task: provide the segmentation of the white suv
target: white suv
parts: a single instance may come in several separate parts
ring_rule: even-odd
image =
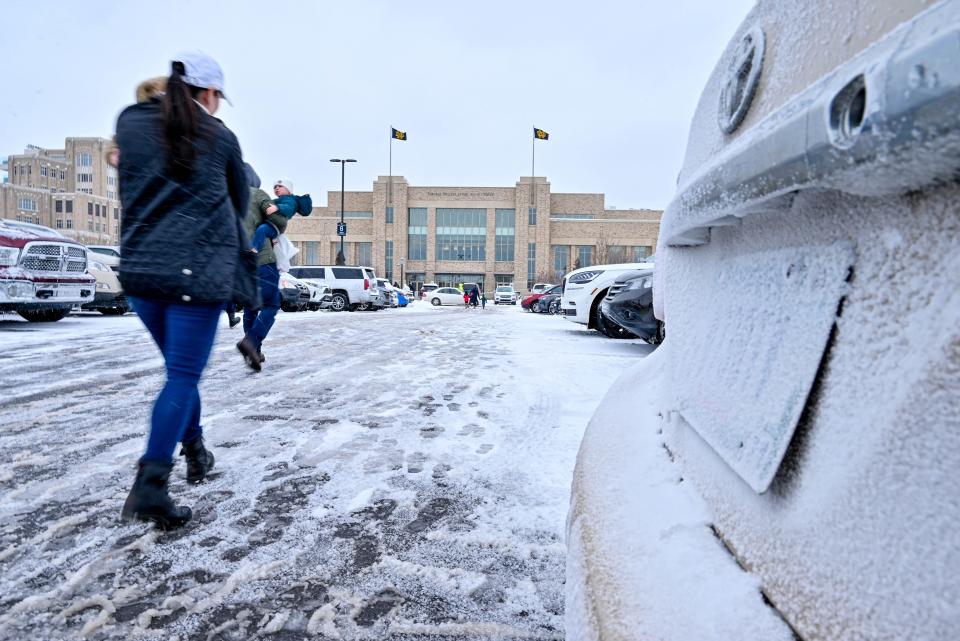
[[[511,304],[515,305],[517,302],[517,294],[513,287],[509,285],[496,286],[494,297],[495,304]]]
[[[362,266],[292,266],[288,272],[296,278],[311,282],[316,285],[325,285],[329,287],[332,298],[330,308],[335,311],[364,309],[376,304],[380,298],[377,280],[373,268]]]
[[[619,275],[628,270],[653,269],[653,262],[628,263],[605,265],[599,265],[577,269],[568,273],[563,280],[561,307],[564,318],[587,326],[592,329],[596,329],[599,323],[599,307],[610,286]]]

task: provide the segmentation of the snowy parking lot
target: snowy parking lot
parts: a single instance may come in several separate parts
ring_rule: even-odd
[[[163,534],[144,524],[123,524],[118,517],[143,447],[151,405],[163,381],[162,359],[136,317],[71,316],[56,324],[31,324],[0,315],[0,576],[0,639],[299,639],[307,637],[350,639],[415,638],[563,638],[565,524],[573,464],[585,425],[613,380],[653,349],[638,341],[614,341],[557,317],[524,313],[518,307],[436,308],[420,304],[376,313],[282,313],[264,347],[266,362],[260,375],[248,373],[233,345],[241,336],[223,323],[201,387],[206,442],[217,458],[210,480],[196,487],[185,484],[182,459],[175,467],[170,490],[174,500],[193,508],[194,520],[181,531]]]

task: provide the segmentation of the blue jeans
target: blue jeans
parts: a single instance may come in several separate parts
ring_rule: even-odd
[[[170,463],[178,442],[191,442],[203,435],[200,424],[201,406],[198,385],[212,348],[218,321],[223,305],[219,303],[203,304],[174,303],[152,299],[129,297],[134,310],[148,330],[163,355],[167,372],[166,384],[155,401],[151,418],[151,427],[146,450],[141,460]]]
[[[251,242],[251,247],[258,251],[263,248],[262,247],[267,238],[274,239],[278,237],[278,229],[269,223],[261,223],[256,229]]]
[[[277,314],[280,308],[281,298],[279,287],[279,272],[275,263],[270,263],[258,266],[259,284],[263,307],[257,311],[244,309],[243,318],[244,331],[260,352],[262,344],[273,325]]]

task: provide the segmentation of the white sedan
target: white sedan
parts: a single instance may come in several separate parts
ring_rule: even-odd
[[[428,293],[425,298],[434,306],[447,305],[464,305],[463,294],[458,288],[445,287],[441,287]]]

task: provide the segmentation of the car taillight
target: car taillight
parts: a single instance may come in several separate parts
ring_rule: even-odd
[[[369,280],[365,278],[364,281],[364,288],[365,290],[369,289]]]

